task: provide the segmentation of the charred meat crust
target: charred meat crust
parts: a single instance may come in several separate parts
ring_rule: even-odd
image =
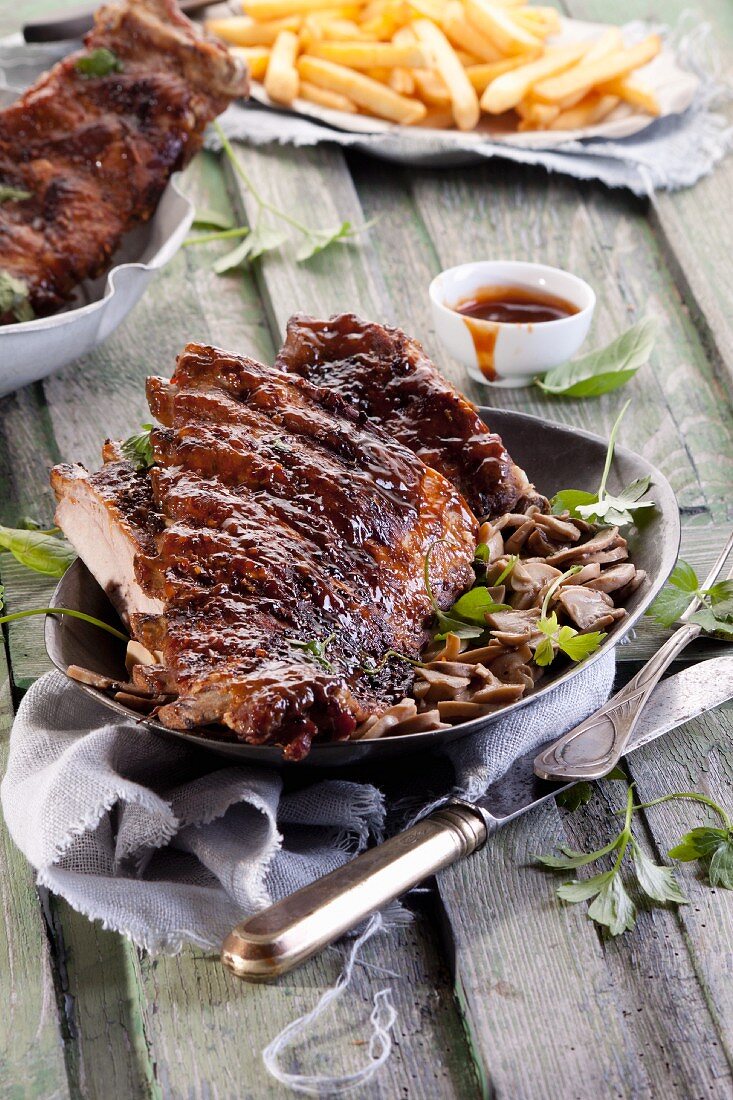
[[[37,315],[49,314],[70,298],[79,282],[103,273],[127,229],[151,217],[172,171],[184,166],[201,146],[204,128],[235,97],[247,94],[246,73],[223,46],[207,39],[179,11],[175,0],[128,0],[123,4],[100,8],[83,50],[65,58],[0,114],[0,183],[31,194],[29,198],[8,200],[0,204],[0,271],[27,287],[29,304]],[[103,46],[114,52],[123,69],[104,76],[85,76],[75,68],[80,56]],[[0,323],[13,322],[14,316],[5,314]]]
[[[398,329],[367,322],[352,314],[340,314],[323,321],[297,313],[288,322],[286,340],[275,365],[338,393],[352,407],[378,423],[418,455],[426,465],[439,471],[458,488],[478,517],[493,517],[541,501],[522,470],[514,464],[498,436],[490,431],[478,415],[473,405],[442,377],[419,343]]]

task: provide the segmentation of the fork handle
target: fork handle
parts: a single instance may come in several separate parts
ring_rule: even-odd
[[[489,819],[478,808],[456,800],[440,808],[404,832],[377,846],[238,925],[224,940],[220,957],[224,965],[239,977],[252,982],[268,981],[292,969],[359,924],[366,918],[431,875],[475,851],[485,843],[489,832]]]
[[[681,651],[701,633],[701,627],[694,623],[686,623],[661,647],[628,684],[612,697],[603,707],[540,753],[534,761],[534,772],[541,778],[554,781],[595,780],[605,775],[616,765],[623,754],[640,715],[654,688],[668,666]]]

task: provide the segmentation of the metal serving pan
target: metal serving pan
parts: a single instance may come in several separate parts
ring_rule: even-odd
[[[667,579],[678,556],[680,533],[679,512],[675,496],[665,477],[643,457],[620,446],[616,448],[610,480],[611,488],[625,486],[640,476],[652,475],[651,497],[658,507],[643,511],[639,526],[628,534],[631,560],[648,574],[646,580],[627,602],[628,616],[612,628],[599,650],[581,665],[569,666],[543,684],[537,691],[498,712],[442,730],[371,740],[315,744],[303,762],[289,767],[315,766],[332,768],[417,752],[482,731],[501,719],[578,675],[583,669],[614,647],[639,619]],[[548,496],[565,487],[594,491],[600,482],[608,443],[596,435],[517,412],[480,407],[482,418],[502,437],[516,464],[525,469],[540,491]],[[106,632],[68,616],[46,617],[45,640],[50,660],[64,674],[70,664],[80,665],[112,678],[125,680],[124,645]],[[256,746],[225,739],[225,731],[213,729],[196,733],[172,731],[153,720],[144,718],[94,688],[76,685],[106,707],[165,736],[178,738],[226,757],[271,766],[283,765],[281,749],[274,746]],[[81,610],[119,627],[120,623],[106,596],[80,560],[69,568],[56,589],[50,605]]]

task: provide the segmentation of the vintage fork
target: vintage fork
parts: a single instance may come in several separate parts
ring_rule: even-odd
[[[594,714],[541,752],[534,761],[534,771],[540,778],[559,781],[599,779],[610,771],[621,758],[641,712],[658,681],[673,659],[701,633],[701,627],[689,620],[702,604],[697,596],[679,619],[683,624],[628,683]],[[706,590],[715,582],[733,547],[733,532],[701,587]],[[733,579],[733,567],[726,578]]]

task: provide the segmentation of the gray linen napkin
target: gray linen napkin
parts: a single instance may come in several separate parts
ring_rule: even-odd
[[[417,769],[410,764],[410,779],[402,789],[392,781],[386,798],[382,784],[338,778],[318,779],[296,790],[283,790],[283,780],[276,770],[237,765],[219,756],[158,735],[133,722],[120,722],[57,672],[42,677],[24,697],[12,730],[8,768],[0,790],[3,810],[12,838],[38,872],[38,882],[61,895],[79,912],[127,935],[151,952],[176,952],[186,943],[217,950],[224,935],[242,918],[338,867],[383,833],[388,810],[399,809],[388,816],[390,830],[403,823],[408,799],[412,814],[421,808],[415,798]],[[616,664],[611,653],[556,690],[504,719],[484,734],[460,740],[427,761],[424,774],[444,785],[440,790],[424,788],[423,806],[453,792],[476,798],[518,756],[572,727],[603,703],[610,693]]]

